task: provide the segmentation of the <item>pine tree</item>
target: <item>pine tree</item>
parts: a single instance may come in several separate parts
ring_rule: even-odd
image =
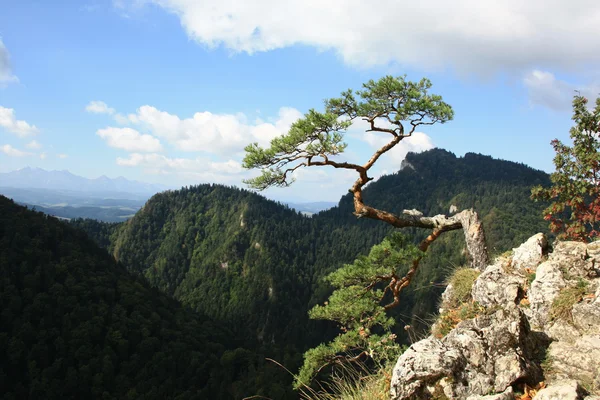
[[[295,387],[308,386],[313,378],[324,368],[335,363],[340,364],[371,360],[378,365],[384,365],[387,361],[396,359],[401,350],[391,330],[395,324],[395,319],[386,314],[396,301],[391,294],[391,287],[404,275],[410,272],[412,263],[423,256],[423,252],[398,232],[394,233],[372,248],[368,256],[363,256],[328,275],[326,279],[335,289],[325,304],[315,306],[309,313],[310,318],[334,321],[339,325],[341,332],[332,342],[325,343],[307,351],[304,356],[304,363],[296,379]]]

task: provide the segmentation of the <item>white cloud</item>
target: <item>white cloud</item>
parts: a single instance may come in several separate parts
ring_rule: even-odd
[[[10,60],[10,55],[1,38],[0,39],[0,87],[5,84],[10,83],[14,83],[19,81],[17,77],[12,73],[12,66]]]
[[[145,128],[156,136],[162,138],[179,149],[185,151],[199,151],[223,155],[229,155],[236,152],[241,152],[248,143],[257,142],[264,146],[269,144],[270,140],[279,135],[286,133],[292,123],[303,115],[294,108],[281,107],[277,120],[270,122],[257,121],[253,124],[248,122],[245,114],[214,114],[207,111],[195,113],[192,117],[182,119],[176,115],[146,105],[139,108],[136,114],[131,114],[127,117],[131,123]]]
[[[546,71],[537,70],[533,70],[524,77],[523,82],[528,92],[529,100],[531,105],[539,105],[556,110],[566,110],[570,109],[573,97],[575,94],[576,89],[583,95],[591,99],[595,99],[600,93],[600,85],[578,86],[556,78],[554,74]]]
[[[61,153],[63,154],[58,154],[57,157],[61,159],[65,159],[69,156],[67,154]]]
[[[380,174],[398,171],[401,163],[409,152],[421,152],[431,149],[435,147],[431,138],[423,132],[414,132],[411,136],[403,139],[390,150],[382,155],[373,168],[380,170]],[[370,153],[366,159],[355,160],[351,161],[363,165],[373,153],[391,141],[392,137],[390,134],[380,132],[368,131],[370,126],[366,121],[360,120],[356,120],[349,129],[348,138],[368,143],[370,149]],[[386,119],[378,119],[376,125],[383,128],[394,128]],[[409,127],[404,126],[408,131]]]
[[[323,168],[301,168],[294,171],[292,175],[294,179],[300,182],[304,182],[321,183],[329,180],[329,174],[326,172],[331,172],[331,170],[327,171]],[[351,170],[352,176],[355,176],[355,172]]]
[[[44,152],[43,152],[39,154],[39,158],[43,160],[47,158],[47,154]]]
[[[27,148],[37,150],[35,149],[39,149],[43,146],[40,143],[35,140],[33,140],[26,144],[26,146]]]
[[[117,158],[116,163],[121,166],[145,168],[148,173],[168,175],[173,174],[207,182],[220,182],[222,183],[235,181],[236,182],[240,180],[240,176],[244,171],[240,163],[234,160],[229,160],[225,162],[216,162],[206,158],[199,157],[194,159],[186,158],[172,158],[159,154],[153,153],[147,154],[133,153],[127,158]]]
[[[132,153],[126,158],[120,157],[115,161],[121,166],[142,168],[149,174],[172,175],[173,179],[185,179],[197,182],[215,182],[240,184],[242,178],[249,174],[240,166],[244,147],[253,142],[257,142],[266,147],[274,137],[286,133],[293,122],[302,117],[301,113],[293,108],[281,107],[276,117],[265,120],[258,119],[251,123],[245,114],[216,114],[206,111],[194,113],[191,118],[183,118],[144,104],[134,113],[127,116],[114,112],[113,117],[122,124],[128,124],[133,127],[109,127],[99,130],[95,133],[105,140],[109,146],[126,150]],[[159,138],[176,149],[188,152],[201,152],[204,156],[197,158],[185,158],[156,154],[164,149]]]
[[[162,150],[162,146],[159,140],[152,136],[145,134],[141,134],[137,131],[131,128],[123,128],[110,127],[98,130],[96,134],[106,141],[109,146],[134,152],[156,152]]]
[[[302,117],[301,113],[293,108],[281,107],[276,117],[252,120],[244,114],[214,114],[210,112],[198,112],[189,118],[183,118],[146,104],[127,116],[127,122],[137,129],[109,127],[97,132],[112,146],[126,149],[132,152],[129,156],[116,158],[116,162],[119,166],[143,169],[146,173],[167,176],[171,184],[175,181],[189,183],[212,182],[240,184],[242,179],[257,175],[258,171],[245,171],[241,166],[242,150],[248,143],[257,142],[262,146],[267,146],[274,137],[286,133],[293,122]],[[309,193],[319,192],[319,197],[330,200],[344,193],[356,178],[355,171],[338,170],[330,168],[306,168],[297,170],[294,177],[297,181],[293,188],[288,190],[288,195],[306,199],[313,198]],[[382,166],[391,171],[398,170],[401,162],[409,151],[420,151],[432,148],[433,144],[428,136],[422,133],[414,133],[412,137],[404,140],[378,162],[377,171],[373,171],[373,176],[378,178]],[[128,143],[132,146],[141,143],[137,135],[152,138],[158,137],[178,150],[199,152],[203,155],[197,158],[173,157],[166,154],[160,154],[147,148],[137,150],[117,144],[122,132],[129,132]],[[363,132],[369,127],[362,120],[352,126],[347,138],[352,140],[361,139],[356,148],[366,147],[373,151],[388,141],[388,137]],[[352,162],[363,163],[367,161],[350,148],[340,159]]]
[[[15,148],[8,144],[4,144],[0,149],[3,153],[9,156],[14,157],[19,157],[30,156],[33,154],[31,153],[22,151]]]
[[[108,106],[105,102],[101,101],[92,101],[86,106],[85,110],[88,112],[98,114],[107,114],[111,115],[115,113],[115,109]]]
[[[267,146],[273,138],[288,132],[290,127],[294,122],[303,117],[302,113],[295,108],[287,107],[280,107],[278,115],[278,119],[272,123],[265,122],[261,120],[257,120],[255,125],[251,127],[251,133],[255,141],[259,143],[262,146]]]
[[[414,132],[411,137],[404,138],[392,149],[383,155],[377,162],[377,167],[381,170],[381,174],[399,171],[401,163],[409,152],[421,152],[431,149],[435,147],[430,137],[422,132]],[[369,144],[374,151],[380,148],[390,141],[391,137],[379,133],[367,132],[362,135],[362,139]]]
[[[600,21],[600,3],[596,0],[508,0],[493,2],[484,2],[477,0],[423,0],[418,2],[406,0],[376,0],[369,2],[362,0],[291,0],[287,1],[259,0],[251,2],[240,0],[149,0],[177,16],[189,37],[211,48],[223,46],[235,52],[260,52],[297,45],[307,45],[322,49],[334,49],[348,64],[362,66],[382,65],[392,62],[406,66],[432,68],[449,66],[458,70],[489,73],[507,69],[521,71],[535,66],[573,68],[600,62],[600,41],[596,40]],[[139,5],[139,0],[129,0],[128,4]]]
[[[117,111],[114,108],[110,107],[103,101],[94,100],[87,104],[85,108],[86,111],[95,114],[104,114],[112,116],[117,123],[121,125],[128,125],[130,122],[127,116],[115,112]]]
[[[24,137],[35,134],[39,132],[38,128],[22,120],[17,120],[16,118],[14,109],[0,106],[0,127],[2,127],[8,131],[15,134],[20,137]]]
[[[117,114],[114,115],[114,118],[117,123],[121,125],[128,125],[130,122],[127,116],[122,115],[117,113]]]

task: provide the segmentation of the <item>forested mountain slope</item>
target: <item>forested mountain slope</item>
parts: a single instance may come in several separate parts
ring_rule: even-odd
[[[549,178],[547,174],[518,163],[494,159],[489,156],[471,153],[459,158],[446,150],[435,149],[418,154],[409,153],[403,163],[403,169],[393,174],[384,176],[369,185],[362,194],[366,202],[375,207],[399,214],[405,209],[417,209],[426,215],[443,214],[450,214],[452,204],[459,211],[466,208],[474,208],[484,220],[487,238],[492,252],[504,251],[519,244],[528,237],[529,231],[547,229],[539,211],[543,208],[529,199],[531,186],[535,184],[549,185]],[[339,206],[318,214],[316,218],[328,224],[347,227],[351,226],[357,236],[362,236],[366,226],[386,226],[380,222],[357,220],[352,213],[354,210],[350,194],[341,199]]]
[[[257,357],[238,346],[231,332],[220,324],[182,307],[178,302],[127,271],[82,232],[56,219],[29,210],[0,195],[0,399],[178,399],[239,398],[257,393],[256,388],[283,396],[287,376],[277,368],[256,370]]]
[[[78,220],[71,223],[85,230],[131,271],[146,278],[150,284],[204,315],[229,326],[235,336],[244,340],[244,345],[279,361],[294,371],[300,364],[302,355],[306,349],[332,338],[337,328],[324,322],[308,320],[307,312],[313,305],[326,299],[331,290],[322,279],[325,274],[365,253],[392,230],[382,222],[355,218],[350,196],[343,196],[338,206],[309,218],[250,191],[218,185],[199,185],[154,195],[132,219],[124,223],[110,225],[88,220]],[[408,155],[403,168],[397,173],[382,177],[364,189],[365,203],[397,213],[414,208],[430,215],[473,207],[482,216],[491,253],[501,253],[517,245],[533,233],[546,230],[546,224],[541,217],[542,205],[529,200],[530,187],[549,183],[548,175],[523,165],[476,154],[467,154],[460,158],[444,150],[435,149],[424,153]],[[425,327],[428,319],[435,311],[448,272],[466,262],[462,232],[450,232],[443,235],[430,249],[415,280],[404,294],[395,315],[400,323],[396,330],[400,340],[407,341]],[[424,235],[424,231],[404,230],[417,241]]]
[[[104,225],[88,226],[97,239],[107,241],[114,256],[130,270],[145,276],[150,283],[195,309],[221,321],[233,324],[237,333],[252,342],[304,347],[312,340],[323,340],[322,327],[306,321],[306,311],[314,303],[325,299],[329,289],[320,280],[324,274],[364,253],[390,231],[389,226],[377,221],[358,219],[354,216],[350,196],[344,196],[337,207],[308,218],[286,207],[248,191],[216,185],[200,185],[155,195],[133,219],[98,237],[98,232]],[[371,183],[364,191],[365,202],[395,212],[415,208],[427,214],[449,213],[452,204],[459,210],[472,207],[479,211],[484,221],[490,249],[494,253],[505,251],[535,232],[546,230],[540,214],[542,206],[529,200],[530,186],[548,183],[548,175],[519,164],[470,153],[461,158],[443,150],[436,149],[419,154],[409,154],[402,170]],[[433,246],[411,291],[407,292],[400,311],[407,323],[413,322],[412,313],[422,316],[434,310],[437,296],[448,271],[465,262],[461,233],[455,232],[446,235]],[[424,232],[413,232],[416,241]]]
[[[417,209],[426,215],[451,214],[451,209],[458,211],[467,208],[474,208],[483,220],[489,250],[492,255],[501,253],[518,245],[536,232],[547,232],[547,224],[540,215],[545,205],[529,200],[531,187],[538,184],[549,185],[549,176],[545,173],[522,164],[501,160],[479,154],[469,153],[460,158],[440,148],[417,154],[409,152],[400,171],[382,177],[365,188],[363,195],[365,203],[384,210],[399,213],[406,209]],[[402,302],[396,310],[396,318],[417,331],[425,326],[430,315],[437,312],[437,301],[445,286],[444,281],[449,272],[466,263],[464,238],[461,231],[447,232],[432,245],[423,261],[415,279],[403,294]],[[392,229],[383,222],[358,219],[353,215],[352,195],[345,195],[338,206],[312,217],[328,230],[333,237],[328,240],[331,246],[320,247],[316,259],[320,266],[317,270],[336,265],[336,259],[346,262],[354,256],[351,250],[358,249],[364,253],[371,246],[381,241]],[[426,234],[423,230],[407,229],[402,232],[413,234],[416,243]],[[399,326],[398,335],[406,339],[406,331]]]
[[[296,319],[306,320],[303,311],[310,296],[315,273],[313,221],[290,209],[248,191],[216,185],[201,185],[155,195],[134,218],[119,227],[111,242],[113,256],[131,270],[146,277],[150,283],[198,311],[231,324],[238,335],[251,338],[251,343],[260,342],[279,343],[297,342],[305,335],[303,326]],[[288,332],[285,327],[289,325],[296,327]]]

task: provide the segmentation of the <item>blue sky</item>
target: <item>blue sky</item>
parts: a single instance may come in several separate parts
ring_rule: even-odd
[[[426,128],[383,159],[374,175],[396,170],[407,151],[441,147],[459,154],[477,152],[527,164],[549,172],[553,170],[550,139],[568,140],[571,98],[576,88],[592,98],[600,92],[600,3],[593,1],[506,0],[498,4],[469,0],[458,0],[450,7],[445,0],[408,1],[390,0],[271,1],[176,0],[60,1],[0,0],[0,173],[28,166],[70,171],[91,178],[104,175],[179,186],[213,181],[241,186],[241,180],[253,173],[240,168],[244,145],[254,142],[266,143],[312,107],[319,109],[324,99],[387,74],[406,75],[414,81],[426,76],[433,80],[433,89],[455,108],[455,119],[448,124]],[[355,177],[345,172],[313,168],[299,173],[294,187],[267,191],[269,197],[297,201],[338,200]],[[355,161],[367,160],[382,138],[365,135],[357,127],[348,133],[347,157]]]

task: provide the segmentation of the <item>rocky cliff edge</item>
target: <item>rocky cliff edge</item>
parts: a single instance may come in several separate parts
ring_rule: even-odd
[[[459,285],[465,285],[465,280],[451,280],[442,297],[439,320],[433,325],[431,336],[413,344],[398,360],[394,368],[391,386],[391,397],[395,400],[406,399],[531,400],[571,399],[600,400],[600,243],[557,242],[551,252],[545,235],[539,233],[508,254],[499,257],[483,271],[464,269],[459,272],[468,282],[467,291]]]

